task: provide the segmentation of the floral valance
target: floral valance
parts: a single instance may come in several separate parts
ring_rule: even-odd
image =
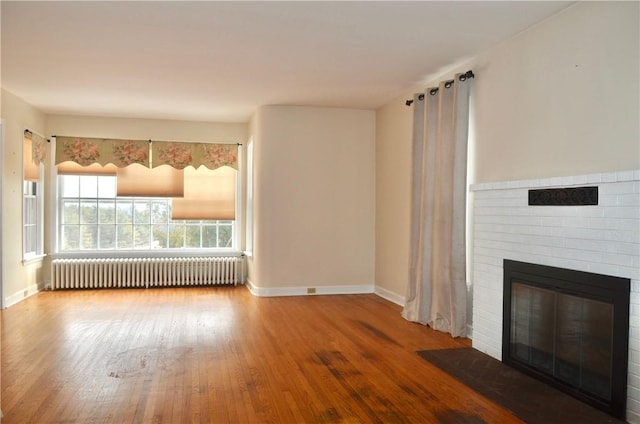
[[[152,144],[152,161],[153,167],[164,165],[169,165],[178,169],[183,169],[188,166],[192,166],[196,169],[202,165],[211,170],[224,166],[228,166],[237,169],[237,145],[227,144],[197,143],[169,142],[155,141]]]
[[[32,149],[31,153],[33,162],[36,164],[44,164],[47,156],[47,148],[48,144],[45,138],[28,130],[25,130],[24,134],[26,138],[30,139],[32,144]]]
[[[211,170],[224,166],[238,169],[238,148],[236,144],[224,144],[154,141],[142,140],[124,140],[72,137],[57,136],[56,141],[56,165],[70,160],[82,166],[86,166],[96,163],[104,166],[111,163],[118,167],[122,168],[135,163],[154,168],[165,164],[177,169],[183,169],[188,166],[192,166],[196,169],[202,165]]]
[[[104,166],[111,163],[118,167],[125,167],[132,164],[140,164],[148,167],[150,165],[149,156],[150,144],[148,140],[123,140],[58,136],[56,139],[56,164],[69,161],[75,162],[82,166],[87,166],[96,163]]]

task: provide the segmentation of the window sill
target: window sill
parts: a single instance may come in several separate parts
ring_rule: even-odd
[[[24,257],[22,261],[23,265],[29,265],[42,262],[47,255],[45,254],[40,254],[38,255],[31,255]]]
[[[141,250],[83,251],[68,251],[57,253],[51,255],[53,259],[73,259],[112,258],[157,258],[186,257],[209,257],[213,256],[224,257],[242,256],[244,254],[240,251],[232,250],[200,250],[190,251],[182,249],[171,250],[167,249],[162,251],[152,250]]]

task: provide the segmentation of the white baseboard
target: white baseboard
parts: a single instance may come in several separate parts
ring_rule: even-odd
[[[25,289],[21,291],[15,293],[5,298],[3,307],[6,308],[14,305],[35,294],[43,290],[46,283],[42,282],[37,284],[33,284],[29,286]]]
[[[375,287],[375,294],[391,302],[403,307],[405,306],[405,297],[381,287]]]
[[[328,286],[304,287],[273,287],[265,288],[256,286],[252,281],[247,279],[246,285],[249,290],[254,296],[263,297],[296,296],[332,295],[341,294],[365,294],[374,293],[374,285]]]
[[[292,296],[323,295],[350,294],[368,294],[373,293],[387,300],[400,306],[404,306],[405,302],[404,296],[399,295],[386,289],[369,285],[328,286],[309,287],[273,287],[265,288],[256,286],[251,280],[247,279],[246,285],[249,290],[254,296],[263,297]],[[315,293],[310,293],[309,289],[315,289]]]

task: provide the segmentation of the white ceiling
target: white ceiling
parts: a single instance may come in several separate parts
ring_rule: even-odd
[[[21,2],[1,1],[2,87],[47,113],[233,122],[246,122],[257,107],[270,104],[307,105],[374,109],[428,81],[450,66],[474,55],[569,6],[572,2],[487,2],[483,1],[407,2],[204,2],[123,2],[117,1],[95,2]]]

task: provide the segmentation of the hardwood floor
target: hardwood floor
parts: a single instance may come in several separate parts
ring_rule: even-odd
[[[516,417],[420,358],[415,351],[469,346],[469,339],[457,340],[401,318],[399,307],[375,295],[356,295],[262,298],[254,297],[242,287],[42,292],[2,312],[1,407],[5,415],[2,424],[19,423],[463,423],[520,423]]]

